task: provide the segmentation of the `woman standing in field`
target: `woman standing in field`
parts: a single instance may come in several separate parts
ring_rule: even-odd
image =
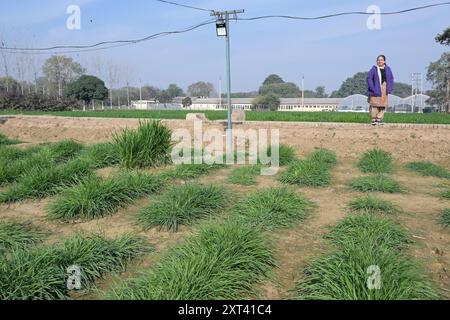
[[[384,115],[388,106],[388,94],[392,93],[394,85],[394,79],[393,74],[390,68],[386,63],[386,58],[383,54],[377,57],[377,65],[372,67],[368,74],[367,80],[368,84],[368,94],[369,98],[368,101],[370,105],[370,114],[372,121],[372,125],[383,125],[383,121]]]

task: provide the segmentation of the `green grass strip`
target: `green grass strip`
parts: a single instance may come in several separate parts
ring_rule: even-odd
[[[447,227],[450,227],[450,208],[443,209],[440,221],[441,224]]]
[[[264,229],[271,229],[281,227],[292,227],[298,222],[302,222],[310,215],[312,208],[312,203],[301,195],[289,188],[268,188],[251,194],[236,204],[231,210],[231,214],[248,224],[254,227],[261,227]]]
[[[368,151],[364,153],[358,164],[358,166],[363,173],[374,173],[376,174],[389,173],[393,171],[392,155],[388,152],[378,149],[374,149]]]
[[[351,216],[334,227],[328,237],[335,246],[330,253],[312,260],[304,271],[305,275],[295,288],[295,294],[297,298],[311,300],[400,300],[423,299],[440,299],[433,286],[425,277],[423,271],[404,250],[410,241],[408,234],[391,220],[379,215],[368,215]],[[375,282],[379,270],[379,287]]]
[[[69,220],[84,219],[94,219],[99,218],[116,213],[118,209],[127,205],[135,200],[147,195],[160,191],[165,185],[165,181],[158,176],[136,172],[125,172],[113,176],[104,181],[96,176],[93,176],[79,182],[75,185],[62,191],[59,195],[49,206],[47,210],[50,218],[55,219]]]
[[[1,254],[14,249],[22,249],[36,244],[40,242],[43,238],[44,234],[39,228],[35,227],[29,223],[18,222],[12,221],[2,221],[0,224],[0,254]]]
[[[60,191],[62,187],[67,187],[76,184],[83,178],[92,174],[93,170],[91,162],[80,159],[75,159],[66,163],[52,167],[38,167],[34,168],[30,171],[23,174],[16,183],[11,185],[4,191],[0,193],[0,203],[11,203],[20,201],[26,199],[39,199],[54,195]]]
[[[98,169],[113,166],[120,162],[118,151],[116,145],[109,143],[99,143],[86,147],[80,155],[80,158],[86,159],[93,163],[93,168]]]
[[[4,259],[0,259],[0,300],[44,300],[69,299],[69,292],[67,288],[67,268],[75,265],[80,267],[81,275],[81,285],[83,291],[90,289],[96,280],[108,273],[124,271],[127,263],[132,259],[148,251],[148,247],[141,239],[134,236],[126,235],[110,240],[98,235],[83,236],[77,235],[61,244],[27,249],[14,250]]]
[[[280,177],[280,181],[287,184],[309,187],[324,187],[330,185],[332,179],[330,170],[337,164],[336,154],[332,151],[324,149],[319,149],[312,153],[304,160],[296,160],[291,163],[288,168]]]
[[[291,146],[283,144],[280,144],[278,147],[279,165],[281,166],[285,166],[291,163],[296,159],[295,154],[295,150]],[[269,146],[266,153],[269,158],[271,157],[272,153],[271,146]]]
[[[8,145],[13,145],[22,143],[22,141],[15,139],[11,139],[6,136],[5,135],[0,133],[0,147]]]
[[[306,160],[297,160],[289,166],[287,170],[280,176],[280,180],[282,183],[301,186],[308,187],[324,187],[330,185],[331,181],[331,174],[325,165]]]
[[[326,238],[331,239],[334,244],[338,244],[341,246],[346,246],[348,242],[351,242],[362,245],[370,244],[376,247],[381,246],[386,246],[395,249],[402,249],[412,242],[406,231],[399,225],[389,218],[377,215],[367,213],[363,214],[351,215],[330,228],[331,232],[325,236]]]
[[[424,161],[420,161],[422,162],[413,162],[406,165],[407,168],[411,170],[415,171],[421,175],[425,176],[429,176],[441,178],[445,178],[450,179],[450,172],[446,169],[441,166],[439,166],[430,162]]]
[[[5,147],[0,148],[0,162],[2,163],[6,163],[22,159],[29,156],[34,153],[42,149],[38,146],[29,147],[24,149],[15,147],[13,146],[7,146]]]
[[[271,250],[262,234],[256,229],[246,226],[235,220],[219,223],[213,223],[202,227],[198,235],[193,236],[187,240],[185,244],[171,250],[158,264],[138,278],[133,280],[127,281],[114,288],[109,294],[113,299],[136,300],[232,300],[246,298],[255,293],[255,285],[267,277],[275,263]]]
[[[72,140],[66,140],[56,143],[33,147],[20,151],[15,150],[11,148],[2,154],[0,152],[0,185],[17,181],[25,174],[28,174],[35,169],[51,168],[71,160],[77,157],[83,149],[82,145]]]
[[[316,163],[329,169],[332,169],[337,163],[337,157],[335,152],[330,150],[324,149],[318,149],[308,155],[307,160],[313,163]]]
[[[155,119],[186,119],[186,114],[194,112],[183,110],[117,110],[95,111],[65,111],[55,112],[33,111],[5,110],[1,110],[0,115],[15,115],[19,114],[34,115],[49,115],[67,117],[90,117],[113,118]],[[246,121],[291,121],[320,122],[359,123],[367,124],[367,114],[358,112],[288,112],[282,111],[278,112],[268,111],[260,111],[256,112],[246,112]],[[436,112],[427,114],[419,113],[404,114],[394,113],[390,113],[386,114],[385,119],[387,123],[437,124],[450,124],[450,115]],[[225,120],[227,117],[227,111],[212,111],[206,110],[201,112],[206,114],[208,120]]]
[[[141,210],[137,217],[137,223],[144,228],[158,227],[170,231],[177,232],[180,225],[188,225],[201,218],[207,217],[222,211],[226,205],[228,198],[228,192],[222,187],[214,185],[202,185],[190,183],[173,187],[158,198],[148,207]]]
[[[444,199],[449,199],[450,201],[450,189],[448,190],[446,190],[440,193],[440,197]]]
[[[371,195],[366,195],[368,196],[359,197],[352,200],[348,206],[351,212],[362,213],[374,213],[393,214],[399,211],[395,205],[391,202]]]
[[[161,174],[166,178],[171,179],[190,180],[198,178],[205,175],[209,174],[215,170],[220,169],[225,167],[225,165],[219,164],[208,164],[202,163],[204,164],[182,164],[178,165],[173,169],[167,171]]]
[[[113,134],[114,144],[116,145],[121,165],[126,168],[133,168],[156,167],[171,163],[171,155],[172,145],[171,136],[172,132],[169,128],[165,126],[159,121],[140,121],[139,126],[136,130],[125,129],[120,133]]]
[[[247,186],[255,185],[257,184],[256,180],[256,176],[261,172],[261,167],[258,165],[255,165],[251,166],[244,166],[233,169],[233,170],[227,181],[232,184]]]
[[[423,270],[415,264],[412,258],[386,247],[362,246],[358,244],[349,243],[346,247],[312,261],[305,271],[305,276],[296,288],[296,298],[310,300],[388,300],[439,299],[439,295],[423,274]],[[369,277],[374,277],[375,268],[379,268],[380,274],[380,289],[368,286]]]
[[[374,176],[365,176],[354,179],[350,184],[351,189],[355,191],[364,192],[376,192],[393,193],[397,193],[404,192],[403,187],[396,181],[390,177],[385,175],[376,175]]]

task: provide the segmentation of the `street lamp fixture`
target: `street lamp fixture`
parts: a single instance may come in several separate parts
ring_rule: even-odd
[[[216,25],[217,36],[220,37],[225,36],[226,38],[227,34],[227,26],[226,22],[222,19],[218,19],[220,20],[217,20]]]

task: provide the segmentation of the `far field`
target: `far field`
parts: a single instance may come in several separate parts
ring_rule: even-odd
[[[186,119],[186,114],[196,112],[205,113],[209,120],[225,120],[227,116],[227,111],[197,111],[175,110],[157,110],[153,111],[127,110],[85,111],[46,112],[30,111],[0,110],[0,115],[48,115],[68,117],[88,117],[111,118],[130,118],[153,119]],[[284,112],[256,111],[254,112],[246,112],[246,121],[264,121],[317,122],[362,123],[368,123],[368,114],[364,113],[313,112]],[[399,114],[387,113],[385,119],[386,123],[404,123],[427,124],[450,124],[450,114],[442,113],[418,114]]]

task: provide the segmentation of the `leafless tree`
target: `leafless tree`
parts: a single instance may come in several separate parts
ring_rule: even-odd
[[[120,72],[119,67],[116,63],[111,60],[107,62],[107,75],[109,91],[110,106],[112,109],[113,103],[113,98],[112,96],[113,90],[120,80]]]
[[[130,106],[130,81],[133,77],[134,73],[134,70],[129,65],[125,65],[127,66],[124,66],[123,71],[124,78],[126,82],[127,103],[127,106]]]
[[[10,57],[9,53],[5,52],[7,51],[3,49],[2,48],[6,46],[6,45],[1,34],[0,35],[0,51],[2,67],[4,73],[6,78],[6,92],[9,93],[10,86],[9,83],[10,72],[9,69],[9,61]]]

